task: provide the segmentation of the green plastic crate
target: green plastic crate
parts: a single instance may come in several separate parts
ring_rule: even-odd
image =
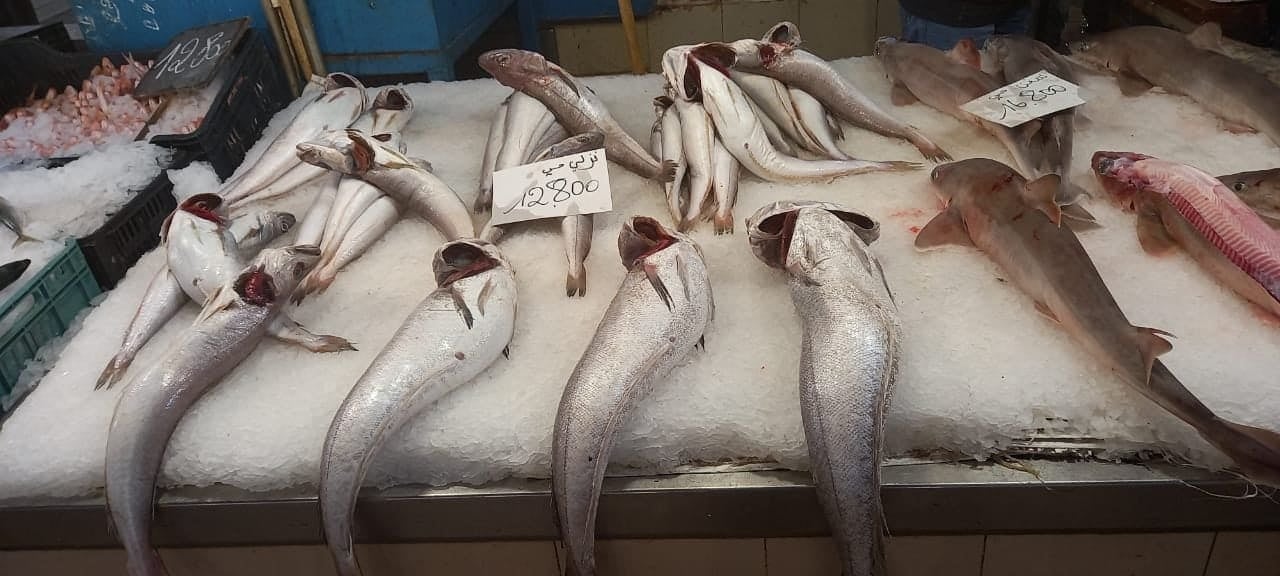
[[[27,363],[45,343],[63,334],[73,320],[101,290],[91,271],[79,246],[73,240],[20,290],[0,305],[0,329],[4,329],[0,341],[0,397],[12,390]]]

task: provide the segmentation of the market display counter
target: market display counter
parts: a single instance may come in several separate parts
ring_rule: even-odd
[[[1181,467],[1029,460],[1039,477],[991,463],[888,464],[883,471],[883,496],[892,535],[1080,532],[1084,533],[1267,530],[1280,529],[1280,504],[1265,493],[1242,499],[1256,490],[1233,477]],[[598,526],[600,538],[717,538],[814,536],[828,534],[808,473],[782,471],[692,473],[606,479]],[[365,493],[357,509],[357,540],[367,542],[555,540],[549,481],[510,480],[481,487],[426,488],[409,486]],[[255,494],[225,487],[171,490],[160,497],[156,519],[155,544],[164,547],[312,544],[322,543],[319,510],[313,488]],[[0,504],[0,549],[114,547],[101,497],[26,504]]]

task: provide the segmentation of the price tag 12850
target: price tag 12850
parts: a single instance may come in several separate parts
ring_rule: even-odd
[[[1079,97],[1079,87],[1046,71],[1040,71],[973,100],[963,105],[962,109],[983,118],[1012,128],[1039,117],[1083,104],[1084,100]]]
[[[594,150],[493,172],[493,211],[490,224],[495,225],[528,220],[605,212],[613,209],[605,151],[601,149]]]

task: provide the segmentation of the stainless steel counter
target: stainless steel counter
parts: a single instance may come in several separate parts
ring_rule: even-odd
[[[1203,531],[1280,529],[1280,497],[1266,491],[1258,497],[1238,498],[1257,491],[1235,478],[1192,469],[1083,462],[1027,461],[1040,477],[992,464],[913,464],[884,467],[883,492],[889,525],[893,534]],[[824,535],[827,531],[808,474],[776,471],[700,473],[607,479],[600,509],[599,533],[602,538],[773,537]],[[549,481],[514,480],[482,487],[404,487],[364,493],[357,511],[357,540],[374,542],[555,539]],[[174,490],[161,496],[156,518],[157,546],[205,546],[321,543],[318,506],[312,487],[281,493],[250,493],[224,488]],[[113,547],[101,497],[36,503],[0,503],[0,549]]]

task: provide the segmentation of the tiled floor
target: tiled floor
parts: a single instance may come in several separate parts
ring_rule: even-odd
[[[1086,535],[999,535],[919,536],[891,538],[887,551],[889,576],[1079,576],[1280,576],[1280,532]],[[600,542],[597,554],[600,576],[697,576],[727,574],[739,576],[837,576],[839,572],[835,548],[829,538],[782,538],[707,540],[616,540]],[[557,576],[564,553],[551,541],[376,545],[358,546],[358,555],[367,576],[392,576],[430,573],[435,576]],[[161,550],[172,576],[236,576],[299,575],[326,576],[333,574],[327,551],[321,545]],[[122,550],[76,550],[72,551],[0,551],[0,574],[31,576],[125,576]]]

